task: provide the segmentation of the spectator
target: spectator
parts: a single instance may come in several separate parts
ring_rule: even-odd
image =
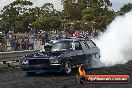
[[[27,36],[24,40],[24,42],[26,50],[28,50],[30,45],[28,37]]]
[[[24,49],[25,51],[26,47],[25,43],[24,38],[22,38],[22,42],[21,43],[23,51]]]
[[[14,45],[16,45],[15,50],[21,50],[21,40],[17,38],[16,40],[16,44]]]
[[[11,33],[9,33],[9,40],[11,48],[11,50],[14,50],[15,44],[14,35]]]
[[[76,31],[73,35],[73,37],[77,37],[77,38],[81,35],[77,32]]]
[[[67,35],[65,34],[63,34],[63,38],[67,38]]]
[[[29,38],[29,49],[32,49],[30,50],[34,49],[34,40],[33,35],[30,35]]]
[[[42,39],[42,43],[43,45],[50,40],[49,39],[48,33],[44,32],[46,33],[43,33]]]
[[[4,52],[5,50],[4,46],[1,40],[0,41],[0,52]]]

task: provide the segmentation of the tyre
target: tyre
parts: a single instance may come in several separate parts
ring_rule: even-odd
[[[72,73],[72,69],[71,62],[70,61],[66,61],[64,64],[64,74],[67,74],[68,75]]]

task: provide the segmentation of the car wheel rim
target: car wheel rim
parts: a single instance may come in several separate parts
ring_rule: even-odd
[[[70,73],[71,71],[71,65],[67,62],[66,61],[65,68],[66,73]]]

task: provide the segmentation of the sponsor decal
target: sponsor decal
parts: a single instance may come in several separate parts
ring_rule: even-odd
[[[79,66],[78,72],[79,74],[77,76],[77,82],[81,84],[86,83],[129,83],[130,81],[130,76],[128,75],[90,75],[86,74],[85,70],[81,67],[83,66]]]

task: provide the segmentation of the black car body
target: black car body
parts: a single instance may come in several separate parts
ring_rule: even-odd
[[[27,55],[22,57],[20,61],[22,69],[29,74],[36,72],[63,72],[67,74],[71,73],[72,72],[72,68],[75,68],[79,66],[79,65],[83,65],[86,66],[91,67],[91,62],[93,58],[99,59],[100,57],[100,51],[98,47],[96,45],[92,40],[88,40],[83,38],[68,38],[70,39],[67,39],[53,40],[49,42],[52,44],[52,52],[47,52],[43,51],[33,54]]]

